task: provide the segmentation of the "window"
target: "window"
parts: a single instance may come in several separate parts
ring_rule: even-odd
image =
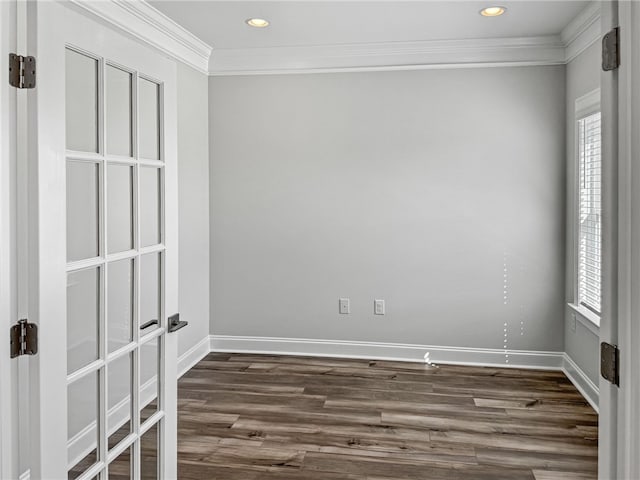
[[[585,307],[597,314],[601,313],[601,263],[602,241],[601,206],[601,115],[599,111],[578,118],[578,138],[579,204],[578,251],[578,283],[577,294],[579,306]]]

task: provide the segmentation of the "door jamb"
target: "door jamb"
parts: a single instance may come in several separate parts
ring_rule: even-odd
[[[17,118],[16,89],[11,87],[3,74],[0,86],[0,317],[0,393],[0,422],[2,426],[0,438],[0,478],[17,478],[19,474],[18,447],[17,437],[18,433],[18,361],[10,360],[8,336],[10,325],[17,320],[16,255],[16,201],[17,135],[16,122]],[[0,71],[8,72],[8,54],[17,50],[17,1],[0,2]]]
[[[600,330],[600,341],[618,345],[618,311],[621,306],[618,287],[619,270],[619,242],[622,237],[619,230],[620,224],[624,228],[625,223],[619,208],[619,189],[625,190],[619,179],[618,154],[618,78],[619,70],[601,71],[602,153],[602,285],[602,310]],[[617,478],[617,445],[618,433],[617,426],[618,388],[600,376],[599,387],[599,407],[598,478],[607,479]],[[618,25],[618,0],[600,2],[601,10],[601,30],[603,34]]]
[[[640,460],[636,454],[640,445],[640,415],[635,407],[640,400],[640,374],[636,367],[640,361],[640,326],[632,320],[640,317],[640,300],[637,294],[640,287],[640,258],[636,253],[640,247],[640,218],[638,206],[640,206],[640,139],[634,133],[640,131],[640,95],[636,87],[640,78],[640,36],[635,27],[640,19],[640,6],[633,2],[619,2],[618,18],[621,38],[621,63],[618,73],[618,103],[619,203],[619,295],[618,329],[621,352],[620,388],[618,395],[617,442],[617,455],[610,461],[617,463],[617,478],[640,478]]]

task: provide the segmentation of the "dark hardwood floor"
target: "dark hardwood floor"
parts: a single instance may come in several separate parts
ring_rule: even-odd
[[[567,480],[597,478],[597,415],[561,372],[442,365],[437,367],[414,363],[236,354],[210,354],[179,381],[179,479],[217,480],[296,479],[322,480],[459,479],[499,480],[504,479]]]

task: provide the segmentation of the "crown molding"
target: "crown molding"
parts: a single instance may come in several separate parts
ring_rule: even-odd
[[[108,23],[113,25],[175,59],[180,61],[203,73],[209,73],[209,58],[213,48],[204,42],[143,0],[69,0],[75,5],[95,15]]]
[[[553,36],[400,42],[220,49],[214,49],[143,0],[71,0],[72,3],[172,57],[204,73],[215,76],[358,71],[400,70],[545,65],[567,64],[600,38],[600,2],[592,2],[557,35]]]
[[[341,71],[358,71],[439,68],[563,64],[565,60],[565,49],[559,36],[534,37],[400,42],[285,47],[233,49],[214,49],[210,62],[210,74],[215,76],[281,73],[311,73]]]
[[[599,40],[601,36],[600,13],[600,6],[599,2],[591,2],[564,28],[560,35],[566,51],[565,60],[567,63],[574,59],[595,42]]]
[[[600,13],[600,2],[592,1],[557,36],[403,42],[260,48],[230,49],[214,49],[211,56],[209,74],[213,76],[306,73],[316,73],[430,69],[546,65],[567,64],[601,38]]]

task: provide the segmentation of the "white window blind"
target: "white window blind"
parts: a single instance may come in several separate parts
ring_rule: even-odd
[[[580,304],[599,314],[601,310],[601,285],[602,281],[601,262],[602,241],[601,214],[601,114],[597,112],[578,120],[579,140],[579,217],[578,300]]]

